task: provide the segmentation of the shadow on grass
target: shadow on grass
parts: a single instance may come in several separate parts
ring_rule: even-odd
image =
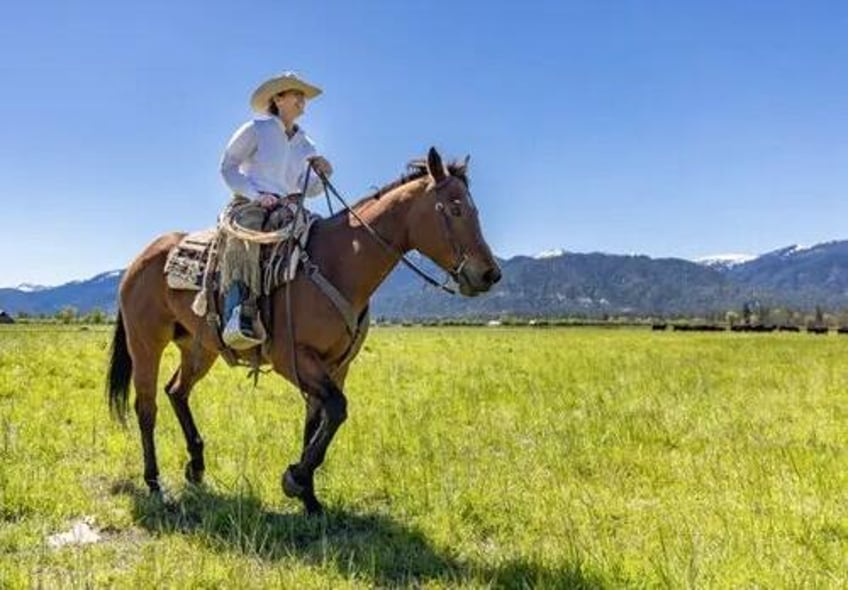
[[[374,586],[418,585],[437,580],[448,586],[471,580],[496,588],[601,588],[607,585],[600,577],[586,571],[577,563],[554,569],[524,560],[509,561],[496,564],[479,563],[455,557],[450,551],[435,548],[421,531],[378,513],[360,514],[339,509],[329,509],[322,518],[308,518],[300,514],[278,513],[268,510],[257,497],[248,492],[225,495],[203,487],[187,490],[178,499],[162,502],[133,484],[122,482],[113,486],[113,493],[129,495],[133,500],[133,516],[144,528],[155,534],[182,534],[197,538],[216,550],[237,552],[251,558],[272,561],[293,557],[317,567],[332,567],[345,576],[368,580]]]

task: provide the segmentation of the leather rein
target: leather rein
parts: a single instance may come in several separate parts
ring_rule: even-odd
[[[323,184],[328,204],[330,203],[330,191],[342,205],[369,233],[384,250],[398,257],[402,263],[429,284],[452,295],[456,294],[456,290],[448,285],[448,279],[442,282],[438,281],[410,259],[407,255],[392,245],[386,240],[351,207],[326,176],[315,170]],[[437,202],[436,209],[441,215],[443,230],[448,241],[451,245],[457,262],[447,273],[455,282],[459,282],[459,275],[468,261],[468,256],[461,249],[452,238],[452,233],[450,227],[450,221],[443,204]],[[434,189],[438,190],[448,179],[446,178],[435,185]],[[312,169],[311,163],[309,169]]]

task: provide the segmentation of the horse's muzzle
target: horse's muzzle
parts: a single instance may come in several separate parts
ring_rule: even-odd
[[[495,264],[485,267],[481,270],[476,270],[476,266],[468,264],[457,277],[460,293],[465,296],[473,297],[490,290],[494,284],[500,281],[502,275],[499,267]]]

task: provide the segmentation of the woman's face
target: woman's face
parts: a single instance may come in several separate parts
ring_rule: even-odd
[[[304,93],[298,90],[289,90],[274,96],[274,101],[280,116],[283,120],[293,121],[299,117],[304,113],[306,101]]]

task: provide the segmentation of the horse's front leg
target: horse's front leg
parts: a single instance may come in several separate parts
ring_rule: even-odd
[[[304,434],[304,447],[299,462],[291,465],[286,469],[282,477],[283,492],[288,496],[301,499],[308,514],[320,514],[323,509],[314,492],[314,472],[323,463],[328,448],[336,432],[347,417],[347,401],[342,391],[326,371],[317,356],[311,353],[298,354],[298,370],[302,389],[307,398],[307,413]]]

